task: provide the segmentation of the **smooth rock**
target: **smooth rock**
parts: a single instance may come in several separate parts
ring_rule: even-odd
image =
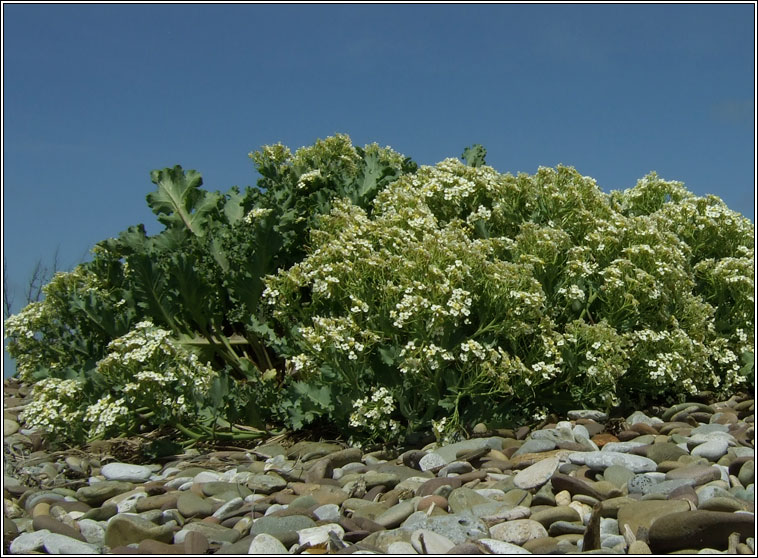
[[[552,450],[556,448],[556,441],[549,439],[532,438],[527,440],[513,453],[512,457],[522,455],[528,453],[537,453]]]
[[[267,495],[283,489],[287,486],[287,481],[277,474],[270,472],[265,474],[255,474],[247,483],[247,488],[257,494],[262,494]]]
[[[397,541],[389,544],[387,548],[387,554],[394,555],[410,555],[417,554],[416,550],[410,543],[403,541]]]
[[[427,471],[443,467],[448,463],[442,456],[435,452],[430,452],[421,458],[419,463],[419,467],[421,471]]]
[[[721,478],[721,473],[717,468],[711,465],[705,465],[695,464],[676,468],[671,470],[666,473],[666,480],[685,479],[691,479],[694,485],[699,486],[714,480]]]
[[[48,515],[39,515],[33,519],[33,527],[36,531],[45,530],[71,538],[77,539],[82,542],[86,540],[82,534],[76,529]]]
[[[80,518],[77,523],[81,534],[87,542],[96,546],[103,546],[105,537],[105,527],[100,522],[90,519],[86,519]]]
[[[44,537],[44,548],[50,554],[71,554],[75,555],[92,554],[99,554],[100,552],[96,546],[58,533],[50,533]]]
[[[174,529],[170,526],[159,526],[138,516],[129,514],[120,514],[111,518],[108,522],[105,531],[104,543],[109,547],[126,546],[133,543],[138,543],[145,539],[152,539],[167,543],[170,542],[174,534]]]
[[[645,457],[624,453],[605,451],[601,451],[592,452],[579,452],[571,453],[568,457],[571,462],[581,465],[586,465],[593,470],[603,470],[612,465],[617,465],[622,466],[636,473],[656,471],[657,465],[654,461]]]
[[[311,546],[317,546],[327,543],[330,539],[329,533],[332,532],[337,535],[337,537],[341,539],[345,533],[343,527],[336,523],[331,523],[298,530],[298,544],[310,547]]]
[[[565,521],[570,522],[582,520],[576,510],[568,506],[557,506],[538,511],[531,513],[529,518],[542,524],[546,529],[550,527],[550,525],[558,521]]]
[[[724,439],[714,439],[698,445],[691,451],[691,455],[696,456],[704,457],[710,461],[715,462],[724,455],[725,455],[729,447],[728,441]]]
[[[477,541],[477,544],[487,550],[488,553],[505,555],[516,554],[530,554],[532,553],[521,546],[508,542],[490,538],[482,538]]]
[[[741,537],[753,536],[755,531],[755,518],[753,513],[733,513],[695,510],[668,514],[656,520],[652,525],[649,531],[649,546],[654,553],[665,553],[683,549],[700,548],[708,547],[722,550],[728,548],[728,537],[733,532],[739,533]]]
[[[547,531],[543,525],[536,521],[531,519],[519,519],[498,524],[490,527],[490,537],[517,545],[522,545],[527,541],[535,538],[548,536]]]
[[[112,462],[105,465],[101,468],[101,474],[108,480],[115,481],[138,482],[146,482],[153,473],[150,468],[146,466],[123,463],[116,462]]]
[[[4,424],[3,435],[6,437],[10,436],[16,433],[19,429],[19,424],[15,420],[4,418]]]
[[[288,548],[297,543],[299,538],[296,531],[309,528],[316,526],[315,522],[309,517],[301,515],[295,515],[291,516],[280,517],[266,516],[255,520],[250,529],[250,534],[254,536],[263,533],[270,535],[278,539],[284,546]]]
[[[627,525],[632,533],[639,538],[638,532],[639,528],[649,529],[653,522],[657,519],[673,513],[688,511],[690,508],[688,502],[681,500],[652,500],[648,501],[639,501],[626,504],[619,508],[617,517],[619,530],[622,532]]]
[[[211,515],[213,512],[213,502],[189,491],[184,491],[178,498],[176,504],[180,514],[187,518],[198,516],[205,517]]]
[[[424,529],[418,529],[412,533],[410,542],[413,548],[420,554],[445,554],[456,545],[450,539],[440,534],[430,530]]]
[[[558,467],[559,461],[558,457],[552,457],[538,462],[526,468],[519,471],[514,478],[514,485],[518,488],[527,490],[541,486],[547,482],[554,473]]]
[[[11,554],[29,554],[42,548],[44,544],[45,537],[51,535],[50,531],[44,530],[39,530],[39,531],[20,533],[11,543],[9,549]]]
[[[425,512],[420,512],[416,511],[402,524],[403,528],[414,530],[419,529],[427,529],[447,537],[455,544],[459,544],[469,540],[482,538],[490,533],[484,522],[470,514],[452,514],[437,516],[427,516]]]
[[[186,523],[174,536],[174,542],[178,544],[185,542],[185,538],[191,533],[199,533],[205,537],[210,544],[220,544],[233,543],[240,539],[242,535],[240,532],[234,529],[202,521]]]
[[[77,500],[81,501],[91,506],[96,507],[101,505],[107,500],[125,492],[131,491],[134,487],[132,483],[121,481],[104,481],[80,488],[76,492],[76,496]]]
[[[574,410],[568,411],[567,416],[569,420],[573,420],[586,419],[593,420],[600,423],[605,422],[608,418],[607,413],[597,410],[591,410]]]

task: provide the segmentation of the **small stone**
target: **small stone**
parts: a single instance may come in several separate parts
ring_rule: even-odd
[[[105,531],[105,544],[110,547],[125,546],[134,543],[138,543],[145,539],[152,539],[167,543],[170,542],[174,534],[174,529],[170,526],[159,526],[138,516],[129,514],[122,514],[112,517],[108,522]]]
[[[636,540],[630,544],[628,550],[628,554],[642,555],[653,554],[648,544],[641,540]]]
[[[572,410],[567,412],[567,416],[569,420],[588,419],[593,420],[597,422],[605,422],[608,418],[608,414],[598,410]]]
[[[656,519],[667,516],[673,513],[681,512],[689,510],[689,503],[683,500],[651,500],[649,501],[640,501],[627,503],[619,508],[617,517],[618,521],[619,530],[623,531],[625,526],[628,526],[632,533],[639,538],[638,530],[642,527],[648,530]]]
[[[327,543],[330,539],[330,532],[336,534],[338,538],[342,538],[344,535],[344,529],[338,523],[331,523],[303,529],[297,531],[298,535],[298,543],[302,546],[318,546]]]
[[[281,517],[267,516],[255,520],[250,530],[250,534],[254,536],[263,533],[270,535],[278,539],[287,548],[298,542],[298,538],[297,531],[317,526],[311,518],[301,515]]]
[[[132,490],[135,486],[131,483],[122,481],[104,481],[80,488],[76,492],[76,496],[77,500],[81,501],[91,506],[96,507],[101,505],[105,501],[118,495]]]
[[[490,528],[490,535],[495,539],[511,543],[517,545],[522,545],[527,541],[535,538],[548,536],[547,531],[542,524],[531,519],[520,519],[502,523],[495,525]]]
[[[283,489],[287,486],[287,481],[277,474],[270,472],[265,474],[259,474],[255,475],[246,483],[248,488],[255,493],[267,495]]]
[[[754,483],[755,475],[755,463],[752,459],[745,462],[741,467],[738,474],[738,478],[744,487]]]
[[[649,546],[654,553],[666,553],[684,549],[705,548],[727,549],[728,544],[728,538],[731,533],[736,532],[742,537],[747,537],[753,535],[755,530],[754,515],[749,514],[694,510],[668,514],[656,520],[652,525],[649,532]]]
[[[542,524],[545,528],[549,528],[550,525],[558,521],[565,521],[569,522],[578,521],[582,521],[578,513],[572,508],[568,506],[557,506],[538,511],[532,513],[529,518]]]
[[[48,515],[40,515],[35,517],[32,525],[35,530],[45,530],[71,538],[78,539],[84,543],[85,539],[80,532],[76,529],[59,521]]]
[[[174,543],[184,543],[187,536],[193,533],[199,533],[205,537],[210,544],[223,544],[234,543],[242,536],[240,532],[234,529],[202,521],[186,523],[174,536]]]
[[[100,522],[90,519],[86,519],[80,518],[77,522],[80,532],[87,542],[96,546],[100,546],[104,545],[105,533],[105,527]]]
[[[39,531],[21,533],[11,542],[9,550],[11,554],[29,554],[43,547],[45,537],[51,535],[50,531],[44,530],[37,530]]]
[[[339,520],[341,516],[339,507],[335,504],[325,504],[314,509],[313,514],[318,520],[324,521],[335,522]]]
[[[444,536],[433,531],[423,529],[419,529],[412,533],[410,542],[413,548],[420,554],[445,554],[456,545],[451,540]]]
[[[559,457],[552,457],[538,462],[520,471],[516,475],[514,479],[514,483],[517,488],[527,490],[541,486],[545,484],[555,472],[559,464]]]
[[[211,515],[213,512],[213,502],[202,497],[192,492],[186,491],[181,494],[177,500],[177,508],[182,516],[188,518],[197,516],[204,517]]]
[[[666,480],[683,479],[688,479],[692,480],[694,485],[699,486],[714,480],[721,478],[720,471],[715,467],[711,465],[705,465],[695,464],[676,468],[671,470],[666,473]]]
[[[396,541],[391,543],[387,547],[387,554],[396,555],[402,554],[409,555],[417,554],[417,552],[413,546],[409,543],[404,541]]]
[[[153,473],[149,467],[145,466],[123,463],[113,462],[105,465],[101,468],[101,474],[108,480],[115,481],[138,482],[146,482]]]
[[[427,471],[443,467],[447,464],[447,461],[441,456],[437,453],[431,452],[421,458],[419,463],[419,467],[421,471]]]
[[[4,418],[4,424],[3,435],[6,437],[10,436],[16,433],[19,429],[19,424],[14,420]]]
[[[556,448],[556,441],[549,439],[536,438],[527,440],[513,453],[512,457],[530,453],[537,453],[552,450]]]
[[[517,554],[530,554],[532,553],[521,546],[512,543],[490,538],[483,538],[476,541],[477,544],[485,549],[488,553],[504,555]]]
[[[710,461],[715,462],[724,455],[725,455],[729,447],[728,441],[724,439],[714,439],[698,445],[692,450],[691,455],[695,456],[704,457]]]
[[[100,554],[99,550],[93,545],[67,536],[55,533],[50,533],[44,537],[44,548],[50,554],[71,554],[75,555],[90,554]]]
[[[598,451],[594,452],[581,452],[571,453],[568,457],[571,462],[581,465],[586,465],[593,470],[603,470],[612,465],[619,465],[627,468],[636,473],[652,471],[656,471],[657,465],[654,461],[645,457],[623,453],[606,451]]]
[[[484,522],[469,514],[451,514],[435,516],[427,516],[425,512],[417,512],[412,513],[410,517],[403,522],[402,527],[413,530],[420,529],[426,529],[431,530],[448,538],[455,544],[459,544],[471,539],[478,539],[488,534],[488,529]]]

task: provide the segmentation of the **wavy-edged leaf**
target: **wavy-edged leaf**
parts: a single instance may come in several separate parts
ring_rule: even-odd
[[[218,193],[210,193],[201,189],[202,179],[201,174],[194,170],[183,171],[181,166],[177,165],[172,168],[151,171],[152,182],[159,186],[157,190],[147,195],[147,202],[157,216],[159,221],[168,227],[184,227],[200,238],[206,231],[204,227],[209,215],[217,211],[222,196]]]

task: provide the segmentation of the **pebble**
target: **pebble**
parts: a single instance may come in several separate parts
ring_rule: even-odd
[[[523,427],[506,430],[479,428],[478,437],[453,443],[368,454],[334,442],[267,442],[246,451],[188,452],[157,463],[102,458],[108,452],[84,454],[81,450],[48,453],[40,436],[26,430],[22,420],[5,419],[6,436],[23,461],[6,452],[4,537],[9,553],[269,554],[341,553],[434,554],[562,554],[579,552],[587,539],[590,553],[656,554],[670,552],[754,552],[754,458],[753,401],[742,395],[710,405],[693,402],[631,413],[616,430],[608,431],[608,413],[594,410],[573,410],[538,429]],[[728,539],[736,531],[740,539]]]

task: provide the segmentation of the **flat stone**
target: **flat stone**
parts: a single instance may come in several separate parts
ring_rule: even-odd
[[[297,531],[298,535],[298,544],[306,546],[317,546],[327,543],[330,539],[330,532],[335,534],[340,540],[344,535],[344,530],[338,523],[329,523],[314,527],[302,529]]]
[[[135,511],[138,513],[155,509],[170,508],[175,508],[176,506],[177,500],[180,495],[180,491],[172,491],[161,494],[146,497],[137,501],[135,505]]]
[[[111,518],[108,522],[105,531],[105,544],[111,548],[119,546],[126,546],[133,543],[138,543],[145,539],[152,539],[166,543],[170,542],[174,534],[174,529],[170,526],[159,526],[136,515],[124,514],[120,514]]]
[[[559,464],[559,460],[556,456],[538,462],[526,468],[519,471],[514,478],[514,483],[517,488],[527,490],[541,486],[547,482],[557,469]]]
[[[543,525],[536,521],[531,519],[519,519],[498,524],[490,527],[490,537],[517,545],[522,545],[529,540],[540,537],[544,537],[548,536],[547,531]]]
[[[528,453],[537,453],[552,450],[556,448],[556,441],[549,439],[543,439],[538,438],[534,439],[528,439],[514,452],[512,456],[522,455]]]
[[[578,494],[582,494],[590,496],[599,500],[602,498],[599,492],[592,487],[590,483],[581,479],[560,473],[555,473],[552,475],[551,482],[554,492],[568,491],[571,495]]]
[[[81,501],[91,506],[95,507],[99,506],[104,502],[115,496],[134,489],[134,484],[122,481],[104,481],[80,488],[76,492],[76,498]]]
[[[706,547],[722,550],[727,549],[729,535],[734,532],[739,533],[742,538],[753,536],[755,531],[755,518],[753,513],[735,513],[695,510],[667,514],[654,522],[649,531],[649,546],[654,553],[665,553],[683,549],[702,548]]]
[[[647,444],[643,442],[637,441],[628,441],[624,442],[618,441],[620,442],[610,442],[604,445],[601,451],[615,452],[622,453],[630,453],[633,449],[645,446]]]
[[[78,527],[81,534],[84,537],[85,541],[96,546],[103,546],[105,537],[105,526],[94,520],[80,518],[77,522]]]
[[[283,489],[287,486],[287,481],[277,474],[271,472],[264,474],[256,474],[246,483],[248,488],[255,493],[267,495]]]
[[[420,512],[416,511],[402,524],[403,528],[414,530],[419,529],[428,529],[449,538],[455,544],[459,544],[469,540],[482,538],[490,533],[483,521],[470,514],[452,514],[436,516],[427,516],[425,512]]]
[[[624,530],[624,526],[628,526],[632,533],[637,537],[640,526],[648,530],[655,520],[673,513],[689,511],[689,503],[683,500],[648,500],[627,503],[619,508],[617,517],[620,532]]]
[[[71,554],[75,555],[92,554],[100,554],[99,549],[93,545],[70,537],[56,533],[50,533],[44,537],[44,548],[50,554]]]
[[[211,523],[207,523],[203,521],[187,522],[174,536],[174,543],[185,543],[185,538],[191,533],[199,533],[205,537],[210,544],[222,544],[233,543],[240,539],[242,535],[240,532],[234,529]]]
[[[398,526],[410,516],[414,511],[415,502],[411,499],[402,501],[383,512],[374,519],[375,522],[380,525],[387,528],[393,528]]]
[[[661,444],[654,444],[649,446],[645,456],[659,464],[664,461],[676,461],[681,455],[687,455],[688,452],[675,444],[669,443],[665,443]]]
[[[181,515],[187,518],[199,516],[204,517],[211,515],[214,507],[213,502],[189,491],[185,491],[178,497],[176,505],[178,510]]]
[[[170,555],[185,554],[185,548],[183,544],[171,544],[149,539],[145,539],[139,543],[137,549],[140,554],[157,555],[157,554]]]
[[[315,527],[316,523],[309,517],[302,515],[294,515],[282,517],[267,516],[256,519],[253,523],[250,529],[250,534],[254,536],[263,533],[270,535],[278,539],[287,548],[298,542],[298,536],[297,531],[300,530]]]
[[[625,467],[616,465],[609,466],[603,472],[603,478],[615,486],[621,488],[627,485],[628,481],[635,476],[634,472]]]
[[[695,464],[676,468],[671,470],[666,473],[666,480],[683,479],[691,479],[694,485],[698,486],[714,480],[721,478],[721,473],[715,466]]]
[[[696,456],[704,457],[710,461],[715,462],[724,455],[725,455],[729,447],[729,442],[724,439],[714,439],[698,445],[692,450],[691,455]]]
[[[663,423],[667,419],[662,419],[655,417],[648,417],[644,412],[640,411],[636,411],[626,418],[626,423],[630,426],[635,424],[640,423],[646,424],[654,427]]]
[[[326,504],[317,507],[313,510],[313,514],[318,520],[334,522],[339,520],[341,516],[339,507],[335,504]]]
[[[717,511],[726,512],[749,511],[748,506],[740,502],[738,499],[729,497],[713,497],[698,505],[699,510]]]
[[[657,465],[654,461],[645,457],[624,453],[605,451],[601,451],[592,452],[581,452],[571,453],[568,457],[571,462],[581,465],[586,465],[593,470],[603,470],[612,465],[617,465],[625,467],[636,473],[656,471]]]
[[[387,547],[387,554],[393,555],[397,555],[401,554],[406,555],[410,555],[417,554],[417,552],[413,546],[409,543],[404,541],[397,541],[390,543]]]
[[[12,435],[16,433],[19,429],[19,424],[15,420],[4,418],[3,436],[7,437]]]
[[[549,525],[548,532],[549,536],[553,537],[557,537],[562,535],[571,534],[583,535],[587,529],[581,520],[560,520]],[[579,514],[577,512],[576,517],[578,518]]]
[[[435,452],[430,452],[421,458],[419,463],[419,467],[421,471],[427,471],[435,469],[444,467],[448,462],[439,454]]]
[[[299,459],[302,461],[307,461],[320,458],[343,450],[343,447],[337,444],[325,442],[303,441],[296,443],[286,451],[286,456],[291,459]]]
[[[755,463],[752,459],[745,462],[741,467],[738,474],[738,479],[744,487],[754,483],[755,475]]]
[[[35,530],[47,530],[53,533],[63,535],[69,538],[73,538],[83,542],[86,540],[80,532],[74,528],[59,521],[48,515],[39,515],[33,519],[32,525]]]
[[[39,530],[39,531],[20,533],[11,543],[9,549],[11,554],[29,554],[42,548],[44,544],[45,537],[51,535],[50,531],[44,530]]]
[[[529,518],[542,524],[544,528],[549,528],[550,525],[558,521],[566,521],[570,522],[582,520],[576,510],[568,506],[557,506],[531,513]]]
[[[569,420],[587,419],[596,421],[601,423],[606,421],[608,417],[607,413],[597,410],[588,410],[574,410],[568,411],[567,416]]]
[[[431,530],[423,529],[418,529],[412,533],[410,542],[413,548],[420,554],[445,554],[456,545],[451,540],[444,536]]]
[[[112,462],[105,465],[101,468],[101,473],[107,480],[116,481],[137,482],[139,483],[147,481],[153,473],[152,469],[146,466],[123,463],[116,462]]]

